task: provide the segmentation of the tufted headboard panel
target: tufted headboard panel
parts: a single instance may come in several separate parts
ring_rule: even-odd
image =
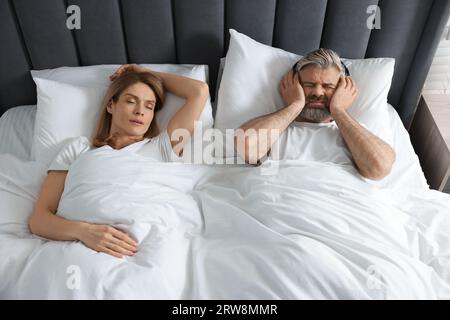
[[[19,105],[36,103],[36,91],[29,69],[44,69],[62,66],[79,66],[100,64],[147,63],[181,63],[208,64],[210,68],[210,88],[213,96],[220,58],[226,54],[229,38],[228,29],[233,28],[261,42],[300,54],[322,47],[333,48],[344,58],[385,57],[396,57],[396,68],[388,101],[397,109],[406,127],[410,123],[435,51],[450,12],[450,1],[444,0],[235,0],[0,0],[0,115],[9,108]],[[69,29],[65,24],[74,12],[66,10],[71,4],[80,7],[80,29]],[[370,10],[374,4],[379,7],[380,29],[367,27],[367,21],[374,12]]]

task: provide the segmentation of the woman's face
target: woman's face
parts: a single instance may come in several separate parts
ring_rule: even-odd
[[[147,85],[143,83],[137,83],[130,86],[122,92],[120,96],[116,102],[113,101],[107,108],[108,112],[112,114],[111,130],[110,134],[115,134],[121,136],[136,136],[143,137],[149,128],[154,116],[154,112],[156,101],[155,95],[152,89]]]

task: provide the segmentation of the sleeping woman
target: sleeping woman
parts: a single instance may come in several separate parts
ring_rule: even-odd
[[[146,157],[150,157],[158,161],[170,162],[179,160],[187,139],[178,139],[174,141],[170,138],[177,129],[183,129],[191,134],[194,130],[194,122],[199,119],[208,98],[209,91],[206,83],[177,75],[155,72],[134,64],[128,64],[120,67],[110,78],[112,82],[106,93],[93,141],[89,141],[85,136],[64,147],[50,165],[29,222],[29,227],[32,233],[51,240],[78,240],[91,249],[120,258],[134,255],[137,251],[137,242],[126,232],[107,224],[91,223],[66,219],[56,214],[64,190],[66,178],[71,165],[80,155],[86,152],[103,149],[102,152],[139,152]],[[154,116],[164,105],[165,90],[187,100],[169,122],[166,129],[160,133]]]

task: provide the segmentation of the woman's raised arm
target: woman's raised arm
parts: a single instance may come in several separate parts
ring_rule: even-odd
[[[176,113],[169,122],[167,128],[168,135],[171,139],[172,148],[177,147],[173,150],[180,155],[183,145],[187,142],[184,140],[178,141],[173,137],[183,136],[182,132],[179,134],[173,133],[177,130],[184,130],[191,136],[193,135],[195,122],[199,119],[209,96],[209,87],[205,82],[185,77],[163,73],[156,73],[159,77],[163,79],[163,82],[168,91],[186,99],[184,104]]]

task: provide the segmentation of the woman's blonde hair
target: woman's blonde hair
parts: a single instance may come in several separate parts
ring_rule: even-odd
[[[116,79],[111,83],[104,97],[98,122],[94,133],[92,145],[94,147],[100,147],[109,144],[112,137],[111,132],[112,115],[108,112],[107,108],[113,101],[117,102],[121,94],[129,87],[137,83],[145,83],[154,93],[156,98],[155,109],[155,113],[162,109],[165,98],[165,89],[162,80],[154,74],[150,72],[127,72]],[[143,137],[151,138],[159,134],[159,130],[155,117],[151,123],[149,128]]]

